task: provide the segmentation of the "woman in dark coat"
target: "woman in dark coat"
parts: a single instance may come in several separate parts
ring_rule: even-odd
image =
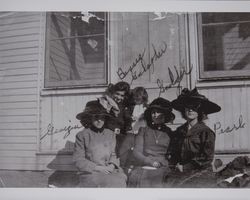
[[[125,102],[126,102],[130,92],[130,85],[126,82],[122,81],[118,82],[119,83],[109,85],[105,93],[102,97],[98,98],[99,103],[105,108],[105,110],[115,118],[115,122],[114,120],[107,120],[107,122],[105,125],[106,128],[112,131],[116,134],[116,142],[117,140],[116,151],[118,157],[119,157],[122,168],[123,167],[126,160],[126,156],[121,152],[121,146],[123,142],[126,137],[127,130],[131,129],[130,128],[129,125],[131,125],[132,120],[130,112],[126,109]]]
[[[183,118],[186,119],[186,123],[176,129],[169,148],[171,164],[176,167],[176,169],[179,173],[178,181],[177,181],[175,186],[187,187],[196,186],[191,184],[197,182],[197,186],[205,187],[209,186],[210,181],[208,180],[213,177],[212,168],[212,162],[214,157],[215,139],[215,134],[202,120],[209,114],[217,112],[221,110],[220,106],[210,101],[204,96],[198,93],[196,88],[191,91],[185,88],[179,96],[172,102],[173,108],[181,112]],[[195,180],[197,177],[200,181]]]
[[[114,132],[110,130],[105,128],[105,123],[107,119],[114,120],[99,103],[98,101],[91,101],[86,104],[86,109],[75,117],[80,120],[85,129],[76,135],[75,147],[73,157],[76,166],[80,172],[80,182],[79,187],[126,187],[126,176],[123,171],[119,166],[119,159],[117,159],[115,151],[116,143],[116,136]]]
[[[170,102],[167,100],[162,98],[158,98],[153,101],[145,111],[144,115],[147,125],[146,127],[141,127],[135,140],[134,156],[137,161],[137,165],[132,171],[129,176],[128,187],[164,187],[163,183],[164,178],[169,171],[168,165],[168,161],[166,155],[170,141],[171,129],[164,124],[173,120],[175,116],[172,112],[172,108]]]

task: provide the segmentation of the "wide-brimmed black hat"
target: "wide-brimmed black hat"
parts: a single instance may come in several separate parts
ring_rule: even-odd
[[[172,112],[172,107],[171,102],[161,97],[157,98],[151,102],[146,110],[145,109],[144,115],[145,119],[151,119],[151,113],[152,109],[157,109],[163,112],[165,116],[166,120],[166,123],[174,120],[175,119],[175,115]]]
[[[191,91],[186,88],[184,88],[178,98],[172,101],[172,104],[173,108],[181,112],[182,112],[188,107],[191,105],[197,105],[199,106],[199,110],[205,114],[209,114],[213,113],[218,112],[221,110],[221,107],[215,103],[208,100],[205,96],[198,93],[197,88],[195,88],[192,90]]]
[[[90,118],[95,115],[103,115],[107,117],[112,117],[112,115],[108,113],[104,107],[96,100],[92,101],[89,101],[86,105],[84,110],[83,111],[83,112],[77,114],[76,117],[79,120],[81,120]]]

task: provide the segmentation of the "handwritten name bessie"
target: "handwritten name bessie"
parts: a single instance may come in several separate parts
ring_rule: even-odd
[[[166,53],[167,47],[167,46],[166,42],[163,42],[163,48],[159,49],[161,50],[156,50],[155,46],[152,43],[153,52],[153,56],[151,56],[149,63],[147,63],[145,62],[144,57],[146,49],[143,50],[142,53],[138,54],[137,58],[135,60],[129,67],[126,71],[122,68],[118,68],[117,74],[120,79],[123,80],[124,80],[129,74],[131,79],[130,84],[134,81],[141,77],[142,75],[150,69],[152,68],[152,71],[154,71],[154,63]]]

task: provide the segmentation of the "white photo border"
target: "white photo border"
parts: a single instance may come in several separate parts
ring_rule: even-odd
[[[160,11],[183,12],[206,12],[210,11],[217,12],[250,12],[250,1],[223,1],[219,0],[215,1],[198,0],[194,1],[184,0],[177,0],[173,1],[163,0],[21,0],[0,0],[0,11],[75,11],[81,8],[84,10],[107,11]],[[245,200],[249,199],[250,193],[250,189],[110,189],[84,189],[80,188],[74,189],[62,188],[64,189],[54,188],[47,189],[33,188],[0,188],[0,197],[4,200],[32,200],[30,199],[43,200],[57,199],[64,200],[93,200],[97,199],[108,200],[126,200],[130,199],[157,200],[177,200],[181,199],[190,200],[208,200],[212,199],[229,200]]]

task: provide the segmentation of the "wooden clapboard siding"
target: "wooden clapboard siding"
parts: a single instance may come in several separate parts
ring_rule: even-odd
[[[25,127],[24,129],[2,129],[0,130],[2,138],[3,137],[24,137],[24,138],[28,137],[32,137],[33,136],[34,138],[34,133],[36,130],[36,128],[29,128]]]
[[[37,141],[36,138],[37,140],[36,136],[26,137],[18,136],[12,137],[4,136],[2,137],[1,135],[0,140],[0,144],[21,144],[19,143],[24,144],[36,144]]]
[[[0,43],[1,45],[12,44],[16,44],[16,45],[20,43],[30,42],[33,42],[33,44],[37,44],[38,39],[39,41],[39,36],[35,34],[28,34],[30,35],[25,35],[13,37],[5,38],[0,38]],[[16,46],[12,46],[15,47],[16,49]],[[29,44],[31,43],[27,43]]]
[[[41,106],[41,132],[40,136],[43,136],[46,132],[49,124],[53,125],[54,129],[60,130],[66,126],[74,126],[76,125],[81,126],[79,122],[75,117],[77,113],[81,112],[84,109],[85,105],[88,101],[95,100],[100,94],[94,95],[77,95],[61,96],[42,97]],[[70,144],[74,143],[75,139],[75,134],[82,129],[71,130],[72,133],[65,139],[63,139],[65,131],[49,136],[44,137],[40,142],[40,147],[42,152],[53,151],[58,151],[64,149],[66,144]]]
[[[22,102],[29,101],[27,102],[34,101],[37,99],[37,95],[31,94],[33,95],[12,95],[4,96],[0,96],[0,101],[1,103],[12,102]]]
[[[226,130],[229,126],[231,130],[234,125],[238,127],[239,125],[239,119],[241,115],[244,124],[245,123],[244,128],[237,129],[239,130],[234,129],[230,132],[220,133],[220,130],[217,131],[216,140],[216,151],[221,153],[226,152],[250,152],[249,126],[249,118],[250,120],[249,111],[249,102],[248,104],[250,89],[248,86],[238,86],[226,87],[220,86],[222,87],[211,88],[213,87],[202,88],[200,89],[201,93],[207,96],[211,100],[215,102],[221,106],[222,110],[218,113],[213,114],[209,115],[208,124],[213,130],[214,124],[220,122],[221,124],[221,129]]]
[[[37,73],[37,69],[33,67],[26,67],[28,68],[18,69],[14,69],[4,70],[4,76],[15,76],[19,75],[32,74]],[[31,86],[33,86],[32,83]]]
[[[38,76],[39,58],[41,50],[41,38],[43,31],[41,21],[44,16],[39,12],[10,12],[9,14],[5,13],[0,18],[0,68],[1,72],[0,85],[0,158],[0,169],[36,169],[37,136],[38,132],[38,112],[39,104],[38,89],[39,81]]]
[[[10,89],[0,90],[2,96],[3,95],[7,96],[10,95],[23,95],[27,94],[32,95],[35,93],[33,92],[35,88],[35,86],[32,87],[26,88],[20,88]]]
[[[39,45],[39,41],[35,40],[34,41],[30,40],[32,41],[24,41],[23,43],[23,41],[12,43],[5,44],[7,43],[1,44],[0,49],[0,51],[5,51],[15,49],[21,49],[34,47],[38,47]],[[36,36],[35,34],[32,35]],[[15,38],[14,35],[13,38]],[[10,39],[11,41],[11,38]]]
[[[7,70],[23,68],[29,68],[37,66],[38,64],[37,60],[33,61],[29,61],[31,60],[24,62],[18,62],[12,63],[14,62],[6,63],[1,63],[0,68],[2,70]],[[5,76],[7,75],[5,74],[4,74]],[[3,78],[5,78],[4,76]]]

